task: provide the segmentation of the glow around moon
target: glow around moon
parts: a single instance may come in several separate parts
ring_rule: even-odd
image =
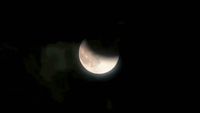
[[[113,57],[106,57],[99,55],[98,55],[91,51],[91,50],[87,45],[86,41],[83,41],[80,46],[79,51],[79,58],[82,65],[86,70],[94,74],[104,74],[110,71],[116,66],[119,59],[119,56]]]

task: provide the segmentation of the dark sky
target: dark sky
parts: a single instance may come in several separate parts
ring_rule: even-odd
[[[1,102],[14,107],[17,104],[24,105],[28,105],[32,108],[36,108],[40,106],[47,105],[49,110],[54,109],[64,110],[66,111],[71,110],[96,111],[94,110],[102,111],[106,111],[106,99],[109,98],[112,102],[113,111],[131,109],[144,111],[148,109],[151,110],[155,110],[166,107],[163,103],[168,102],[171,95],[168,91],[167,86],[167,82],[172,76],[167,71],[168,68],[162,66],[170,59],[166,59],[168,54],[163,52],[166,48],[166,41],[167,33],[159,27],[167,23],[162,23],[162,20],[156,21],[158,20],[157,16],[148,13],[144,15],[135,12],[135,17],[131,18],[125,15],[105,16],[95,16],[87,19],[84,15],[74,18],[70,18],[60,16],[54,17],[47,15],[35,16],[29,21],[19,21],[13,29],[4,33],[4,38],[1,39],[0,52],[2,70],[1,71],[1,84],[3,96],[2,97]],[[99,82],[74,79],[70,81],[73,87],[71,92],[66,94],[65,101],[61,103],[55,102],[51,97],[51,95],[48,89],[37,82],[35,78],[27,73],[24,67],[23,60],[29,53],[35,53],[39,60],[40,48],[48,44],[58,42],[58,41],[72,43],[79,43],[84,39],[91,39],[102,40],[108,43],[114,40],[120,39],[119,44],[119,52],[121,60],[121,65],[119,71],[114,78],[108,81],[103,81]]]

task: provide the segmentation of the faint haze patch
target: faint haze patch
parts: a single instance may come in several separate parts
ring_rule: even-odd
[[[74,55],[75,55],[77,50],[75,49],[79,46],[77,44],[73,43],[58,42],[54,44],[48,44],[44,47],[41,48],[40,60],[38,61],[35,56],[34,54],[29,54],[27,58],[25,60],[25,64],[27,71],[37,79],[40,83],[48,88],[51,92],[54,99],[60,102],[62,102],[64,99],[64,94],[70,90],[69,80],[69,76],[77,77],[74,72],[76,72],[75,70],[77,69],[75,63],[76,63],[76,59],[74,59]]]

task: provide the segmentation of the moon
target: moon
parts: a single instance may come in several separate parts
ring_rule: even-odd
[[[113,57],[114,56],[110,57],[107,57],[97,54],[91,50],[88,46],[86,41],[85,40],[80,44],[79,51],[79,59],[83,67],[88,71],[94,74],[104,74],[109,72],[117,65],[119,58],[119,56],[118,55]]]

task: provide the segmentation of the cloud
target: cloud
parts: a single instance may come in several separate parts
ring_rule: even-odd
[[[26,58],[25,62],[27,70],[30,73],[43,85],[49,89],[52,93],[52,95],[57,101],[62,102],[64,98],[64,94],[70,90],[69,78],[78,77],[74,75],[78,74],[76,73],[75,73],[77,69],[77,64],[76,66],[77,61],[76,57],[75,57],[78,50],[78,44],[73,43],[60,42],[53,44],[49,44],[42,48],[41,49],[41,56],[40,61],[37,61],[34,54],[30,54],[29,57]]]

